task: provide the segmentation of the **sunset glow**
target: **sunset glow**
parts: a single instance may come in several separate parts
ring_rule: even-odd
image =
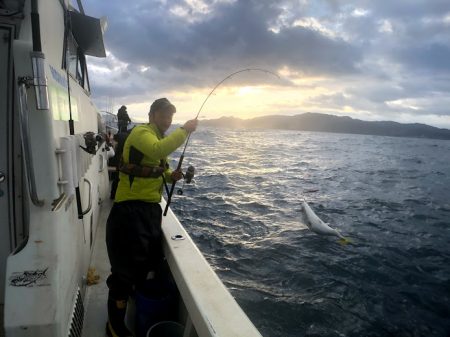
[[[90,79],[94,99],[99,109],[116,113],[121,104],[127,105],[131,118],[137,121],[146,121],[148,108],[154,99],[167,96],[177,107],[176,121],[183,121],[194,117],[205,99],[214,86],[228,75],[241,69],[260,68],[279,75],[279,79],[263,74],[243,73],[224,82],[207,101],[200,118],[217,118],[223,116],[249,118],[265,115],[290,115],[313,112],[343,115],[364,120],[388,120],[413,123],[421,121],[434,126],[450,128],[449,59],[448,27],[450,6],[443,3],[432,5],[422,1],[408,7],[402,3],[380,2],[362,3],[351,1],[332,5],[327,1],[300,1],[263,2],[257,5],[252,2],[223,0],[207,2],[193,0],[174,3],[168,1],[154,2],[137,1],[138,5],[131,7],[119,2],[107,3],[85,0],[90,13],[108,16],[108,29],[105,34],[107,59],[89,59]],[[156,27],[151,22],[159,22],[162,16],[168,20]]]

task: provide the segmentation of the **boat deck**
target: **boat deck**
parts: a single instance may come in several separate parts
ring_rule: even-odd
[[[163,244],[170,272],[176,283],[180,296],[178,322],[185,326],[184,335],[194,337],[232,336],[251,337],[261,337],[261,335],[220,280],[176,217],[170,209],[167,216],[163,218]],[[109,274],[109,262],[106,251],[105,236],[106,221],[112,203],[109,199],[102,206],[97,230],[95,238],[91,266],[100,277],[98,284],[88,286],[85,298],[85,319],[83,337],[104,336],[107,317],[106,303],[108,290],[105,281]],[[133,331],[134,320],[126,320]],[[164,198],[160,206],[165,207]],[[133,304],[129,307],[133,312]],[[134,317],[131,312],[130,317]]]
[[[113,202],[107,198],[102,204],[99,218],[99,222],[95,236],[90,268],[92,268],[99,277],[98,283],[87,287],[85,299],[85,317],[82,337],[91,337],[95,336],[99,337],[106,336],[105,329],[107,318],[107,308],[106,304],[108,293],[108,289],[106,285],[106,279],[110,272],[110,266],[107,254],[105,238],[106,223],[109,212]]]

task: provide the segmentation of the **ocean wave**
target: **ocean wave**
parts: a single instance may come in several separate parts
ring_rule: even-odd
[[[198,137],[185,160],[198,168],[194,186],[186,186],[184,196],[173,199],[172,207],[205,256],[255,324],[266,337],[285,336],[446,336],[449,330],[450,286],[450,247],[448,239],[450,205],[447,190],[450,185],[450,173],[447,161],[450,142],[400,138],[285,131],[246,131],[205,129],[194,137]],[[320,236],[308,230],[302,219],[300,203],[305,198],[320,217],[351,238],[351,244],[341,245],[336,238]]]

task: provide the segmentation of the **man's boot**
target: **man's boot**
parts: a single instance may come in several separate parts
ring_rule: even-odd
[[[106,330],[107,336],[112,337],[133,337],[133,334],[129,331],[124,322],[127,306],[128,298],[118,299],[113,298],[109,294],[108,301],[108,321],[106,326]]]

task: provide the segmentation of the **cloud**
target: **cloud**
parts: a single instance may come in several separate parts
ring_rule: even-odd
[[[213,7],[203,10],[202,19],[194,20],[187,19],[180,13],[180,4],[169,6],[165,2],[157,3],[151,10],[141,8],[148,2],[138,2],[128,9],[129,13],[125,15],[124,8],[113,6],[107,10],[116,12],[105,36],[107,47],[113,57],[119,60],[126,60],[129,67],[118,72],[115,77],[128,78],[132,66],[147,67],[151,70],[141,74],[142,79],[156,79],[159,86],[164,87],[172,85],[174,80],[179,80],[178,85],[210,85],[209,77],[218,78],[228,71],[255,65],[275,70],[285,66],[306,74],[339,74],[357,71],[356,65],[361,57],[361,52],[339,38],[332,38],[313,28],[298,25],[284,26],[276,33],[270,30],[270,22],[282,14],[282,10],[269,2],[265,3],[254,1],[238,1],[236,2],[220,2]],[[195,73],[199,75],[195,78],[190,74]]]
[[[228,85],[245,85],[270,84],[284,102],[277,112],[298,112],[304,103],[321,111],[331,110],[342,113],[357,113],[368,118],[385,115],[393,120],[400,113],[416,116],[433,115],[450,116],[448,105],[450,81],[450,4],[444,0],[355,1],[320,0],[316,1],[222,0],[161,0],[157,1],[137,0],[127,3],[118,0],[104,1],[86,0],[85,9],[91,15],[108,17],[109,27],[105,37],[109,56],[108,60],[91,60],[91,80],[96,97],[113,96],[125,102],[142,103],[162,93],[181,93],[194,95],[200,91],[205,93],[226,75],[239,69],[250,67],[266,68],[284,74],[281,82],[253,73],[233,79]],[[311,88],[311,94],[308,99],[300,93],[304,88],[306,80]],[[395,104],[391,102],[414,102],[419,109],[408,108],[409,104]],[[296,103],[292,96],[292,91],[300,90]],[[289,99],[281,98],[284,90]]]
[[[234,69],[251,64],[257,63],[262,66],[272,66],[276,68],[285,65],[308,72],[324,72],[339,73],[345,71],[354,71],[354,62],[358,60],[360,52],[354,49],[344,41],[330,38],[318,31],[309,27],[293,26],[282,27],[278,34],[269,30],[269,22],[281,14],[281,9],[271,4],[255,1],[239,1],[231,3],[220,3],[203,14],[202,20],[193,21],[173,13],[174,6],[168,8],[164,6],[157,7],[152,10],[134,13],[133,20],[124,18],[112,23],[106,36],[111,52],[120,59],[126,60],[130,63],[152,66],[161,71],[202,71],[205,67],[210,71],[214,69]]]

